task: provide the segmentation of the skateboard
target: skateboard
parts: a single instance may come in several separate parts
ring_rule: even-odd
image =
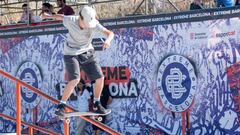
[[[60,116],[58,117],[62,120],[66,120],[67,123],[70,123],[70,119],[71,117],[86,116],[91,118],[100,122],[102,121],[102,117],[99,116],[104,116],[109,114],[111,113],[111,109],[107,109],[106,113],[107,112],[108,113],[102,114],[93,112],[87,111],[89,112],[67,112],[62,115],[64,116]]]

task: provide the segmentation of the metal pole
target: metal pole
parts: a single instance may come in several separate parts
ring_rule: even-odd
[[[27,0],[27,26],[29,26],[30,22],[30,18],[31,20],[30,16],[29,12],[30,14],[29,9],[30,5],[28,4],[30,4],[29,1],[30,0]]]
[[[16,131],[17,135],[21,135],[21,86],[19,82],[17,82],[16,85]]]
[[[69,122],[68,124],[66,120],[64,120],[64,135],[69,135]],[[65,109],[65,112],[69,112],[70,110],[69,109]]]
[[[182,135],[186,135],[186,112],[182,112],[181,115],[182,113]]]
[[[38,8],[38,1],[36,1],[36,6],[35,4],[36,8],[37,9],[39,9]],[[36,15],[38,15],[38,10],[37,10],[36,10]]]
[[[137,10],[141,7],[145,0],[142,0],[142,1],[135,10],[133,14],[133,15],[136,14]]]
[[[177,6],[173,4],[174,3],[170,1],[172,0],[166,0],[177,10],[175,11],[180,11]]]
[[[66,121],[65,119],[64,124],[64,135],[69,135],[69,125]]]
[[[29,135],[33,135],[33,129],[30,125],[29,128]]]

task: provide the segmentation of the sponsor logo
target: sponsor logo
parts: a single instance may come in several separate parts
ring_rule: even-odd
[[[121,67],[102,67],[102,70],[105,77],[104,85],[108,86],[111,96],[115,98],[129,98],[138,97],[139,95],[139,90],[137,80],[134,78],[129,78],[131,77],[131,73],[130,69],[124,66],[119,66]],[[81,73],[81,78],[86,82],[90,82],[90,81],[86,75],[82,70]]]
[[[25,62],[27,63],[22,64],[18,70],[17,73],[17,77],[24,82],[36,88],[40,88],[42,84],[42,79],[39,68],[34,63],[30,62]],[[23,101],[23,103],[25,107],[34,108],[40,101],[40,100],[39,96],[35,93],[34,93],[30,90],[24,87],[22,87],[21,90],[21,94]]]
[[[190,38],[191,40],[202,39],[207,39],[208,37],[209,36],[205,33],[190,33]]]
[[[196,89],[196,85],[197,81],[196,75],[194,71],[194,67],[193,66],[188,59],[183,56],[179,55],[172,55],[170,56],[169,56],[164,59],[159,67],[158,71],[157,80],[157,85],[161,100],[164,106],[165,107],[170,110],[174,112],[182,112],[188,109],[192,103]]]
[[[137,97],[139,96],[139,92],[137,81],[136,79],[130,79],[128,83],[110,83],[109,86],[110,93],[112,97],[119,98],[126,98],[126,97],[130,98]]]
[[[212,32],[214,33],[210,34],[210,38],[217,38],[228,37],[236,35],[236,31],[229,31],[231,32],[226,32],[220,33]]]
[[[110,93],[113,98],[131,98],[138,97],[140,91],[138,87],[138,83],[136,79],[134,78],[130,78],[131,74],[129,68],[122,66],[118,67],[102,67],[102,70],[105,77],[104,85],[107,87]],[[58,99],[61,99],[66,83],[60,83],[56,85],[56,90],[58,91],[59,95],[58,94]],[[87,76],[84,71],[81,71],[81,79],[84,80],[85,83],[90,84],[91,82]],[[71,95],[70,98],[71,101],[76,100],[77,100],[77,97],[76,88]],[[93,88],[95,87],[91,85],[92,89]]]
[[[105,40],[104,38],[95,38],[92,40],[92,44],[93,46],[96,51],[100,51],[103,50],[103,47],[102,47]]]

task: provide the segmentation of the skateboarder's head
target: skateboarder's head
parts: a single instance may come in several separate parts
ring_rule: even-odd
[[[97,27],[95,26],[99,23],[97,19],[96,18],[96,13],[95,9],[91,8],[93,7],[88,6],[84,6],[82,10],[79,12],[80,18],[79,20],[81,25],[82,25],[82,29],[83,28],[92,28]],[[82,24],[81,23],[82,21]]]

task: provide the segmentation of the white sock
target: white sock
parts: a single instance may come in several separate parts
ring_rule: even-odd
[[[95,98],[94,96],[94,104],[96,101],[100,101],[100,98]]]
[[[60,103],[65,104],[66,104],[66,101],[61,100]]]

